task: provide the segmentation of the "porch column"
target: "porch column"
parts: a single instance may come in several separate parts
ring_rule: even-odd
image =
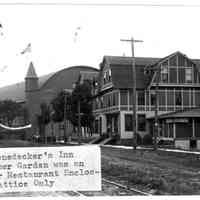
[[[173,138],[176,139],[176,123],[173,123]]]
[[[192,121],[192,137],[195,137],[195,122],[193,118]]]
[[[112,118],[112,127],[111,125],[112,129],[112,132],[114,132],[114,124],[115,126],[114,122],[115,118],[112,116],[111,120]]]
[[[105,133],[107,133],[107,119],[106,115],[102,115],[101,118],[102,116],[102,125],[101,123],[102,127],[102,131],[103,135]]]
[[[122,132],[121,127],[122,127],[121,122],[121,112],[119,112],[118,119],[118,133],[121,139],[121,130]]]

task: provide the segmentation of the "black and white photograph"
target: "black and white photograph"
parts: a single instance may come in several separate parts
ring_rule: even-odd
[[[0,0],[0,198],[12,197],[17,198],[25,197],[38,198],[107,198],[174,197],[198,197],[200,193],[200,24],[200,2],[196,0],[159,0],[57,0],[6,0]]]

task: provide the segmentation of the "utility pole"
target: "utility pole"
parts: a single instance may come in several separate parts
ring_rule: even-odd
[[[136,151],[137,145],[137,135],[136,130],[137,132],[136,125],[136,116],[137,118],[136,113],[136,73],[135,64],[134,47],[134,43],[139,42],[144,42],[141,40],[134,40],[133,36],[131,39],[121,39],[120,41],[126,42],[130,42],[131,43],[132,57],[132,65],[133,81],[133,103],[132,101],[133,107],[133,121],[132,119],[133,127],[133,147]]]
[[[158,125],[158,113],[159,107],[158,92],[159,88],[160,74],[160,66],[158,65],[156,65],[156,76],[157,74],[156,80],[155,95],[155,101],[156,99],[155,106],[155,130],[153,131],[154,145],[154,150],[157,150],[157,140],[159,128]]]
[[[64,91],[64,142],[67,142],[67,136],[66,127],[67,129],[66,124],[66,115],[67,101],[67,91]]]
[[[80,100],[78,100],[78,143],[81,144],[81,119],[80,106]]]

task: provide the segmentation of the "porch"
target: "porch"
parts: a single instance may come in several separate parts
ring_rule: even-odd
[[[158,139],[169,140],[174,141],[174,145],[176,148],[187,149],[200,149],[200,108],[195,108],[193,109],[183,110],[175,112],[160,115],[159,118],[159,124]],[[154,128],[153,123],[154,125],[154,121],[152,117],[150,120],[149,118],[150,128],[150,133],[153,134]]]

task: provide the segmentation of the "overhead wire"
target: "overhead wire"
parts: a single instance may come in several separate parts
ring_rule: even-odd
[[[72,1],[64,2],[50,2],[52,1],[46,2],[25,2],[21,1],[17,2],[8,2],[4,1],[6,2],[0,2],[0,5],[33,5],[31,6],[36,5],[50,5],[67,6],[92,6],[99,7],[103,6],[106,7],[106,6],[110,7],[114,6],[121,7],[125,6],[129,7],[133,6],[131,7],[200,7],[200,4],[195,4],[173,3],[162,3],[164,4],[158,3],[116,3],[104,3],[86,2],[78,2],[76,3]]]

